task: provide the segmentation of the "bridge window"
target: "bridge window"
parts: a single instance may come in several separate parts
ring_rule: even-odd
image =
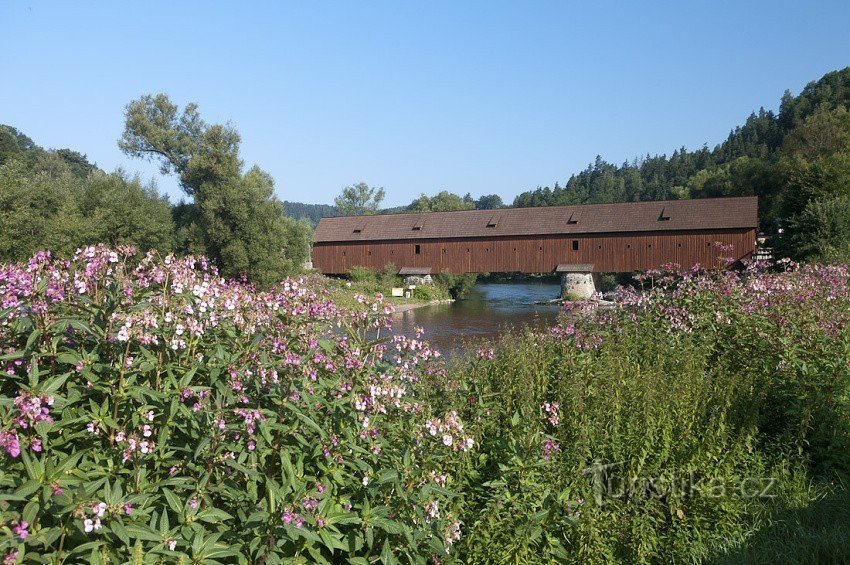
[[[651,248],[652,246],[652,244],[648,244],[648,248]]]
[[[539,251],[543,251],[543,247],[541,245],[539,248]]]
[[[577,251],[579,248],[579,244],[578,240],[573,240],[572,243],[572,249],[573,251]]]
[[[678,243],[678,247],[681,248],[682,246],[682,244],[680,243]]]
[[[442,248],[442,253],[444,254],[446,253],[446,249],[444,248]]]
[[[421,254],[421,248],[419,244],[416,244],[415,247],[415,254],[417,255]]]

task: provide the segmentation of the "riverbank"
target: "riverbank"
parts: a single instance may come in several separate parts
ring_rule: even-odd
[[[391,295],[392,289],[401,285],[397,281],[377,279],[355,280],[328,277],[317,273],[313,273],[305,276],[312,287],[322,289],[336,305],[356,309],[363,309],[363,304],[357,300],[360,295],[372,301],[376,295],[382,295],[384,304],[392,305],[395,312],[403,312],[431,305],[452,303],[454,301],[445,290],[437,285],[429,285],[426,293],[415,292],[409,297],[395,297]]]
[[[448,304],[454,303],[455,299],[447,298],[449,299],[442,299],[427,301],[411,302],[395,304],[392,298],[385,301],[393,305],[394,309],[394,313],[401,313],[423,307],[428,306]]]

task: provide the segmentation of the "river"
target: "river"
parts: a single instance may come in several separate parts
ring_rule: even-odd
[[[425,331],[423,338],[443,354],[451,357],[468,349],[481,339],[496,338],[511,328],[527,326],[542,330],[553,325],[561,306],[553,304],[541,305],[534,303],[558,297],[560,290],[559,283],[549,280],[516,282],[492,282],[478,283],[467,296],[452,303],[425,306],[392,315],[394,332],[412,337],[415,333],[415,327],[422,327]]]

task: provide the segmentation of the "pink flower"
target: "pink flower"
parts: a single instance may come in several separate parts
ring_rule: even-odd
[[[28,528],[30,524],[26,521],[22,521],[18,522],[13,522],[12,531],[17,536],[21,539],[26,539],[29,535]]]
[[[16,431],[8,431],[0,429],[0,445],[11,457],[15,458],[20,455],[20,445]]]

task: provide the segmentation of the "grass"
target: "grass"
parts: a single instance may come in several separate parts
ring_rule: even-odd
[[[729,565],[743,563],[758,565],[770,565],[806,563],[850,563],[850,491],[821,487],[803,491],[804,495],[790,502],[789,506],[769,515],[742,540],[730,544],[706,561],[718,565]]]

